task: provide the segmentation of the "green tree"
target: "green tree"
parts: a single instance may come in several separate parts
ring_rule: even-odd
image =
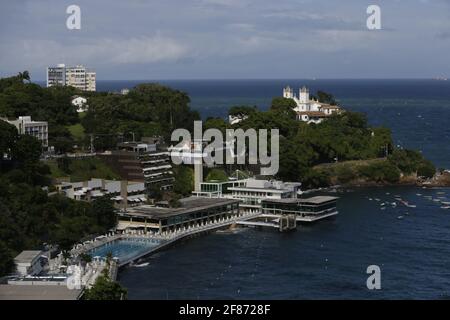
[[[19,72],[18,77],[21,81],[27,80],[26,81],[30,82],[30,75],[28,71],[22,71],[24,72]]]
[[[422,155],[418,151],[403,149],[396,149],[393,154],[388,157],[389,161],[396,166],[405,174],[411,174],[416,173],[418,169],[422,164],[424,160]]]
[[[328,104],[332,105],[336,105],[336,103],[335,99],[333,95],[320,90],[318,91],[317,92],[317,98],[319,102]]]
[[[433,163],[427,160],[423,160],[421,164],[419,166],[417,170],[417,175],[421,177],[430,178],[434,177],[434,176],[436,173],[436,168]]]
[[[59,169],[64,172],[64,173],[69,174],[71,173],[70,169],[71,159],[67,157],[60,157],[62,158],[57,158],[57,165],[58,169]]]
[[[127,299],[127,290],[118,283],[110,279],[104,275],[100,275],[96,280],[95,284],[89,289],[85,290],[83,297],[86,300],[123,300]]]
[[[18,134],[16,128],[12,125],[6,122],[7,121],[0,120],[0,171],[1,169],[1,165],[3,160],[3,156],[6,154],[10,154],[11,153],[11,149],[16,141],[18,137]]]
[[[8,274],[12,272],[14,268],[14,262],[11,250],[1,241],[0,242],[0,275],[4,275]]]
[[[194,173],[192,168],[188,166],[178,166],[174,168],[175,178],[174,189],[173,189],[175,193],[187,196],[188,195],[190,195],[194,187]]]
[[[295,119],[296,115],[294,110],[293,109],[297,107],[297,106],[296,102],[292,99],[280,97],[275,97],[277,98],[273,98],[271,105],[270,110],[275,112],[278,113],[282,113],[289,117],[290,118]]]
[[[258,112],[258,110],[256,106],[247,106],[244,105],[240,106],[232,106],[229,110],[228,115],[229,113],[229,116],[237,117],[238,118],[243,119],[256,112]]]
[[[92,206],[93,215],[96,217],[96,223],[104,229],[107,230],[112,228],[116,226],[117,220],[116,211],[114,207],[113,202],[107,197],[109,196],[105,196],[100,198],[93,201]]]
[[[223,135],[224,133],[225,135],[225,130],[230,127],[229,126],[227,122],[226,122],[221,118],[208,118],[205,122],[203,126],[203,130],[213,129],[217,129],[221,131]]]
[[[20,135],[15,143],[12,147],[12,158],[16,161],[23,165],[30,165],[35,164],[39,161],[42,151],[42,147],[41,142],[34,137],[27,135]]]
[[[228,177],[225,171],[221,169],[213,168],[215,169],[210,170],[206,178],[206,181],[210,182],[212,181],[216,181],[223,182],[228,181]]]
[[[74,140],[70,132],[67,128],[63,126],[56,125],[49,127],[49,145],[53,146],[57,154],[62,154],[73,151]]]

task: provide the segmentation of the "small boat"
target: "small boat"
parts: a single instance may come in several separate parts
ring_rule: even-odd
[[[406,201],[403,200],[401,201],[400,202],[407,207],[414,208],[416,207],[416,205],[412,205],[410,204]]]
[[[139,267],[137,268],[141,267],[145,267],[149,265],[149,262],[145,262],[145,263],[138,264],[134,264],[133,267]]]
[[[382,207],[379,209],[384,210],[386,209],[386,207]]]
[[[402,216],[398,216],[397,219],[401,220],[402,219],[405,217],[401,215]]]
[[[445,201],[441,202],[441,203],[446,206],[450,206],[450,202],[446,202]]]
[[[450,206],[448,205],[446,206],[441,206],[441,209],[450,209]]]
[[[374,199],[378,202],[382,201],[380,199],[376,198]]]
[[[419,193],[415,194],[418,196],[422,196],[423,195]]]
[[[372,201],[374,199],[370,198],[369,197],[369,201]]]

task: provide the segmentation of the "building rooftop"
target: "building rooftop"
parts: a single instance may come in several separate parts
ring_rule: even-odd
[[[251,191],[259,192],[257,191],[266,192],[279,193],[292,192],[295,188],[299,188],[301,185],[301,183],[289,182],[276,181],[270,180],[262,180],[251,178],[247,179],[234,181],[232,182],[240,182],[246,185],[241,185],[230,187],[229,186],[228,190],[235,191],[248,191],[253,192]]]
[[[19,255],[15,257],[14,261],[17,263],[31,263],[34,259],[42,254],[42,251],[38,250],[25,250],[27,251],[22,251]]]
[[[120,213],[124,215],[141,217],[156,218],[164,218],[178,215],[197,211],[204,210],[215,207],[215,206],[232,204],[240,201],[233,199],[215,198],[193,197],[188,197],[180,200],[181,207],[177,208],[172,208],[156,207],[147,205],[139,206],[133,208],[129,208],[126,213]]]
[[[338,197],[328,196],[315,196],[315,197],[300,199],[300,203],[320,204],[332,201],[335,201],[339,199]]]
[[[115,193],[119,193],[121,190],[121,180],[105,180],[93,178],[91,180],[83,182],[63,182],[58,185],[65,190],[70,189],[80,189],[77,191],[77,195],[82,195],[94,189],[99,189],[103,190],[107,194]],[[145,184],[141,182],[127,181],[127,193],[140,192],[145,192]]]
[[[0,300],[77,300],[80,296],[82,292],[81,290],[69,290],[66,286],[60,285],[5,285],[0,285]]]
[[[338,197],[326,196],[314,196],[316,197],[306,198],[297,198],[277,199],[264,199],[263,201],[278,203],[292,203],[311,204],[321,204],[326,203],[331,201],[335,201],[339,199]]]
[[[258,192],[264,192],[279,193],[292,192],[292,190],[286,189],[278,189],[271,187],[273,188],[261,188],[253,187],[238,186],[234,187],[229,187],[228,190],[235,191],[239,191]]]

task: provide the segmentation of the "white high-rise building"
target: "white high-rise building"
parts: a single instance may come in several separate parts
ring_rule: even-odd
[[[86,69],[83,65],[78,65],[74,67],[68,67],[63,64],[58,64],[56,67],[47,67],[47,87],[62,85],[71,86],[84,91],[96,91],[96,72]]]

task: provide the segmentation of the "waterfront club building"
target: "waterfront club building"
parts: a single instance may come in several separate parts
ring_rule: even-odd
[[[86,69],[83,65],[78,65],[74,67],[69,67],[64,64],[58,64],[57,66],[49,67],[47,69],[47,87],[56,86],[72,86],[78,89],[85,91],[96,91],[96,72]]]
[[[301,193],[300,188],[302,183],[264,180],[260,180],[253,178],[223,182],[204,182],[200,184],[201,192],[194,192],[194,195],[212,197],[220,197],[234,199],[240,201],[240,210],[244,213],[256,213],[261,212],[261,203],[263,199],[276,199],[297,198],[297,195]]]
[[[309,198],[302,199],[300,198],[296,199],[292,198],[286,199],[264,199],[262,202],[262,214],[267,216],[274,215],[280,215],[296,214],[296,220],[302,222],[312,222],[339,214],[336,207],[338,198],[329,196],[317,196]]]
[[[131,208],[127,210],[119,213],[119,220],[117,230],[142,230],[146,232],[162,233],[205,224],[209,222],[218,222],[225,218],[236,217],[240,216],[239,205],[239,201],[231,199],[192,197],[179,200],[181,206],[177,208],[158,207],[146,205]]]

